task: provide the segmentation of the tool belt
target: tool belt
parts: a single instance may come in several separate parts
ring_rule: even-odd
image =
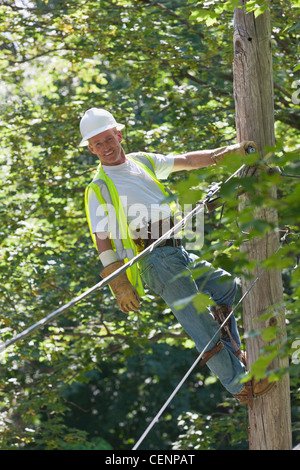
[[[140,232],[141,236],[135,239],[134,238],[134,243],[140,248],[145,249],[156,241],[164,234],[172,228],[174,227],[174,222],[172,218],[167,218],[159,221],[152,224],[150,220],[146,225],[140,229],[136,229],[136,233]],[[161,241],[158,246],[172,246],[177,247],[181,246],[181,239],[175,239],[173,235],[169,238]]]

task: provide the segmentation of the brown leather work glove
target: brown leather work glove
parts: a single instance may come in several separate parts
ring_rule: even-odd
[[[122,312],[127,313],[131,311],[138,311],[140,306],[140,299],[136,289],[132,286],[127,277],[126,272],[123,272],[115,278],[109,282],[109,284],[116,298],[118,304]],[[100,275],[103,279],[107,277],[118,269],[124,265],[124,261],[120,260],[113,263],[107,266],[101,271]]]
[[[226,155],[233,153],[237,153],[242,155],[246,155],[248,147],[254,147],[256,152],[258,152],[258,149],[256,143],[252,141],[243,141],[243,142],[236,144],[220,148],[215,151],[211,158],[215,164],[219,163]]]

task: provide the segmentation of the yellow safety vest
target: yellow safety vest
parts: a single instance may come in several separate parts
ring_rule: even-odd
[[[89,207],[88,203],[89,197],[89,190],[93,189],[100,203],[103,207],[108,217],[110,216],[107,206],[114,207],[114,212],[113,217],[117,216],[120,237],[111,240],[112,247],[117,253],[119,259],[124,259],[125,263],[138,254],[138,247],[132,240],[126,217],[115,186],[111,179],[104,173],[101,162],[98,167],[95,175],[92,181],[87,187],[85,193],[85,206],[87,218],[92,238],[97,249],[95,235],[92,233]],[[151,155],[144,153],[134,154],[134,158],[129,155],[126,157],[132,160],[142,168],[156,183],[166,197],[170,194],[163,184],[157,180],[154,172],[155,168],[154,162]],[[144,296],[144,290],[142,281],[139,272],[138,264],[136,263],[128,269],[127,274],[128,278],[131,283],[137,290],[140,296]]]

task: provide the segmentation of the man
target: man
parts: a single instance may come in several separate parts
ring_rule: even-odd
[[[103,268],[101,275],[104,279],[118,269],[138,253],[156,240],[172,226],[173,221],[170,207],[164,202],[167,192],[159,180],[167,178],[171,172],[186,170],[194,170],[216,164],[226,155],[235,152],[245,155],[249,145],[256,147],[254,142],[246,142],[216,149],[191,152],[176,156],[140,153],[126,155],[121,144],[123,139],[121,131],[124,126],[118,123],[108,111],[98,108],[90,108],[83,116],[80,123],[82,139],[80,145],[88,145],[91,152],[99,158],[100,162],[96,175],[86,190],[86,208],[90,228]],[[136,264],[110,282],[110,287],[121,310],[126,313],[139,310],[141,297],[144,293],[142,279],[150,289],[163,298],[189,336],[193,339],[198,350],[202,351],[231,311],[235,296],[236,284],[228,273],[220,269],[216,270],[208,263],[203,260],[200,264],[206,272],[195,280],[189,267],[197,257],[187,252],[176,238],[171,237],[162,244],[156,247]],[[210,349],[203,356],[203,360],[214,374],[218,376],[224,387],[242,403],[251,403],[253,394],[260,395],[267,392],[271,386],[266,379],[258,382],[252,380],[246,387],[238,381],[246,371],[235,319],[233,314],[225,327],[216,337]],[[177,303],[183,299],[194,298],[198,292],[209,294],[216,306],[204,312],[198,312],[192,301]]]

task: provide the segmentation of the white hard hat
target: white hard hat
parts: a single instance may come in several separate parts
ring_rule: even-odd
[[[80,130],[82,139],[79,146],[83,146],[88,144],[87,140],[96,135],[109,129],[116,128],[119,130],[123,129],[124,125],[117,123],[111,113],[103,109],[99,108],[92,108],[86,111],[80,122]]]

